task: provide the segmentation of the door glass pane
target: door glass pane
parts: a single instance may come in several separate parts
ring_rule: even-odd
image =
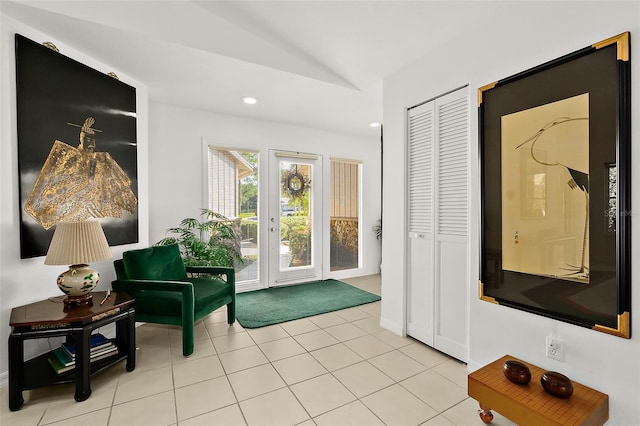
[[[330,186],[331,190],[330,221],[330,271],[359,268],[359,196],[360,190],[359,186],[360,164],[352,162],[332,160],[331,165]]]
[[[258,247],[258,217],[257,213],[258,199],[258,152],[233,150],[209,146],[209,183],[208,187],[209,209],[219,213],[233,220],[241,240],[240,243],[243,263],[236,266],[236,283],[253,281],[257,281],[259,276]]]
[[[284,161],[280,161],[280,168],[280,232],[280,270],[312,266],[312,210],[311,187],[312,165]]]

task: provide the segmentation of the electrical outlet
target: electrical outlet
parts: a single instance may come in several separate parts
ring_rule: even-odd
[[[561,341],[551,336],[547,336],[546,341],[546,356],[555,360],[562,361],[563,357],[563,347]]]

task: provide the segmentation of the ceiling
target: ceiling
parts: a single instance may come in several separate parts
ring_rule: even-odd
[[[303,1],[209,1],[175,0],[106,1],[92,0],[59,1],[1,0],[0,5],[2,12],[146,84],[152,101],[240,116],[330,130],[362,136],[377,136],[380,130],[369,128],[369,122],[382,122],[382,82],[385,77],[413,62],[460,33],[461,28],[472,31],[494,12],[485,2],[433,1]],[[242,104],[241,98],[248,95],[259,99],[256,105]]]

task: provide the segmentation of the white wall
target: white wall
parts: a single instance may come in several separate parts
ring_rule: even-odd
[[[7,342],[10,330],[8,326],[11,308],[60,294],[55,283],[60,268],[44,266],[44,258],[20,259],[19,236],[20,209],[18,189],[14,36],[17,32],[33,40],[54,42],[63,54],[103,72],[115,71],[121,80],[137,88],[138,173],[140,240],[139,244],[112,247],[114,258],[119,258],[124,250],[146,246],[163,238],[167,228],[177,225],[183,217],[198,215],[204,204],[202,195],[203,175],[203,142],[229,147],[261,150],[261,164],[267,165],[267,149],[311,152],[322,155],[328,161],[329,157],[359,159],[363,161],[363,250],[364,264],[358,275],[379,273],[380,245],[371,229],[380,215],[380,154],[379,133],[373,130],[370,139],[290,125],[246,119],[158,104],[149,103],[149,90],[145,85],[104,64],[98,62],[85,53],[77,51],[55,39],[2,14],[0,26],[0,192],[2,202],[0,206],[0,325],[0,341]],[[111,260],[93,265],[102,275],[97,290],[107,289],[115,276]],[[38,340],[26,342],[25,357],[29,358],[50,349],[48,341]],[[7,350],[0,350],[0,387],[7,382]],[[262,179],[266,183],[266,167],[262,166]]]
[[[471,95],[471,164],[475,185],[470,199],[473,213],[471,240],[469,294],[470,303],[469,370],[473,370],[506,354],[516,356],[547,369],[558,371],[577,381],[607,393],[610,397],[610,424],[623,425],[640,424],[640,389],[640,291],[632,291],[632,339],[628,340],[509,308],[478,300],[479,240],[479,191],[477,105],[477,88],[577,50],[625,31],[630,31],[632,40],[632,108],[634,120],[632,124],[632,200],[640,201],[640,119],[640,2],[563,2],[543,3],[513,2],[496,4],[495,22],[479,22],[479,27],[460,34],[423,59],[387,78],[384,83],[384,101],[385,145],[384,170],[397,170],[405,168],[405,109],[468,83]],[[385,326],[400,333],[404,331],[404,300],[406,275],[402,267],[405,263],[405,224],[403,220],[391,221],[390,217],[404,218],[406,214],[405,175],[385,172],[383,181],[385,229],[383,252],[384,265],[397,265],[392,274],[383,274],[382,297],[382,321]],[[552,332],[564,343],[565,358],[562,363],[545,357],[545,336]],[[632,285],[640,285],[640,263],[632,262]],[[640,242],[640,229],[636,225],[632,230],[632,242]],[[632,217],[637,218],[639,210],[635,207]]]
[[[0,197],[0,294],[0,378],[0,385],[6,383],[8,365],[6,344],[10,330],[8,324],[12,308],[49,297],[62,295],[55,284],[57,275],[65,269],[60,267],[44,266],[44,257],[20,260],[20,208],[18,186],[16,105],[14,36],[16,32],[38,42],[53,41],[63,54],[102,72],[115,71],[121,80],[137,89],[138,188],[139,194],[139,244],[111,247],[115,258],[120,257],[123,251],[130,248],[146,246],[148,242],[148,181],[147,177],[148,115],[148,90],[143,84],[104,64],[100,63],[83,53],[77,51],[56,40],[3,14],[0,17]],[[97,290],[106,290],[115,276],[111,260],[92,264],[102,275]],[[25,343],[25,357],[29,358],[50,348],[46,340],[34,340]]]
[[[177,225],[184,217],[198,217],[201,208],[206,207],[203,191],[206,176],[203,161],[203,145],[207,144],[216,146],[260,151],[259,165],[260,193],[259,220],[266,224],[267,177],[268,149],[306,152],[322,155],[325,165],[325,175],[328,176],[328,159],[332,157],[363,160],[363,268],[356,274],[365,275],[378,273],[381,248],[372,229],[380,215],[380,153],[379,132],[373,130],[370,137],[360,137],[285,124],[243,118],[161,104],[152,103],[150,109],[151,124],[149,161],[150,189],[150,242],[156,242],[166,236],[166,229]],[[266,243],[261,249],[262,272],[266,272]],[[259,241],[266,241],[266,232],[261,232]],[[325,191],[325,201],[329,197]],[[266,276],[260,277],[265,282]]]

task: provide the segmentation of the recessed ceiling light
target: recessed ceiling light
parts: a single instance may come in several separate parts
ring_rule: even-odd
[[[372,122],[368,124],[370,125],[368,126],[375,128],[380,126],[382,124],[378,122]]]
[[[242,97],[242,101],[246,104],[248,104],[252,105],[257,103],[257,99],[255,97],[245,96],[246,97]]]

